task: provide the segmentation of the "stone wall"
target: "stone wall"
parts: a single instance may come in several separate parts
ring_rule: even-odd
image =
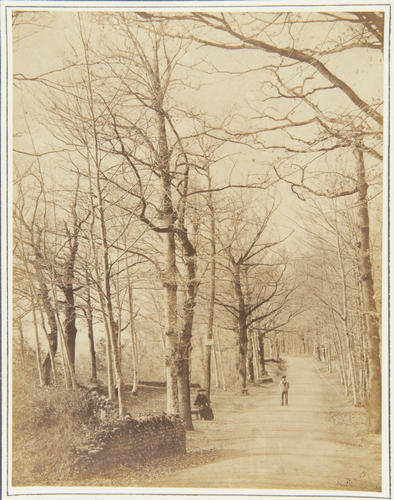
[[[172,455],[182,454],[186,452],[186,434],[184,424],[181,418],[177,416],[156,415],[133,418],[128,414],[124,419],[107,417],[93,428],[87,427],[86,440],[72,450],[72,472],[77,474],[96,473],[102,470],[108,470],[112,467],[119,465],[130,466],[149,462],[154,458]]]

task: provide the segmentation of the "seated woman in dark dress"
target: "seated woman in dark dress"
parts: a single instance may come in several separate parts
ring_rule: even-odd
[[[209,404],[209,402],[206,394],[205,393],[205,389],[198,389],[198,394],[194,403],[194,405],[198,407],[199,413],[200,418],[206,420],[213,420],[214,417],[213,412]]]

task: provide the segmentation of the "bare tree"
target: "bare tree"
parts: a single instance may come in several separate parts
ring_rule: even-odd
[[[238,349],[239,349],[237,366],[241,387],[241,392],[246,395],[248,329],[254,325],[276,314],[283,308],[294,289],[284,286],[284,275],[286,268],[286,264],[270,255],[270,250],[283,241],[279,239],[275,241],[267,241],[266,233],[274,208],[266,209],[263,217],[248,218],[245,206],[241,204],[222,222],[219,231],[219,238],[221,245],[220,253],[225,257],[220,260],[220,266],[228,275],[228,279],[232,289],[233,299],[229,300],[225,290],[218,291],[215,299],[216,303],[230,313],[236,325]]]

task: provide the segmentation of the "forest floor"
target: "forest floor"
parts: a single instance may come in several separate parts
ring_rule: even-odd
[[[290,383],[289,406],[281,407],[279,386],[280,372],[275,373],[273,383],[264,385],[250,385],[248,396],[240,396],[233,392],[215,391],[212,396],[215,421],[193,421],[195,430],[187,433],[187,456],[162,459],[139,469],[119,468],[99,477],[92,477],[78,483],[84,486],[133,486],[138,487],[274,489],[381,491],[381,478],[380,438],[367,433],[366,410],[353,407],[343,394],[342,388],[335,385],[319,363],[310,358],[290,357],[286,359],[285,372]],[[163,395],[159,389],[149,389],[150,400],[160,406]]]

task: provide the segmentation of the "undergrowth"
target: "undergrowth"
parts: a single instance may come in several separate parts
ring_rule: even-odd
[[[19,356],[15,358],[13,369],[12,440],[12,486],[34,486],[59,484],[89,475],[89,471],[95,469],[95,463],[105,462],[107,466],[117,465],[122,458],[111,454],[112,441],[125,435],[138,433],[143,431],[149,434],[177,426],[177,419],[153,412],[144,411],[144,416],[140,415],[141,411],[133,411],[134,418],[128,412],[124,418],[119,418],[117,406],[96,390],[77,389],[71,390],[57,386],[39,386],[33,353],[27,352],[23,364]],[[169,445],[166,440],[159,441],[155,438],[138,449],[138,456],[150,458],[152,453],[168,451],[168,447],[173,445],[172,440]],[[159,443],[161,448],[156,451],[155,444]],[[112,456],[108,464],[108,455]]]
[[[44,485],[67,476],[70,468],[69,457],[69,450],[83,439],[84,425],[88,419],[88,408],[81,391],[69,391],[63,387],[50,386],[40,387],[34,367],[34,358],[27,352],[23,365],[18,358],[14,363],[13,369],[12,414],[12,482],[13,486],[38,485]]]

